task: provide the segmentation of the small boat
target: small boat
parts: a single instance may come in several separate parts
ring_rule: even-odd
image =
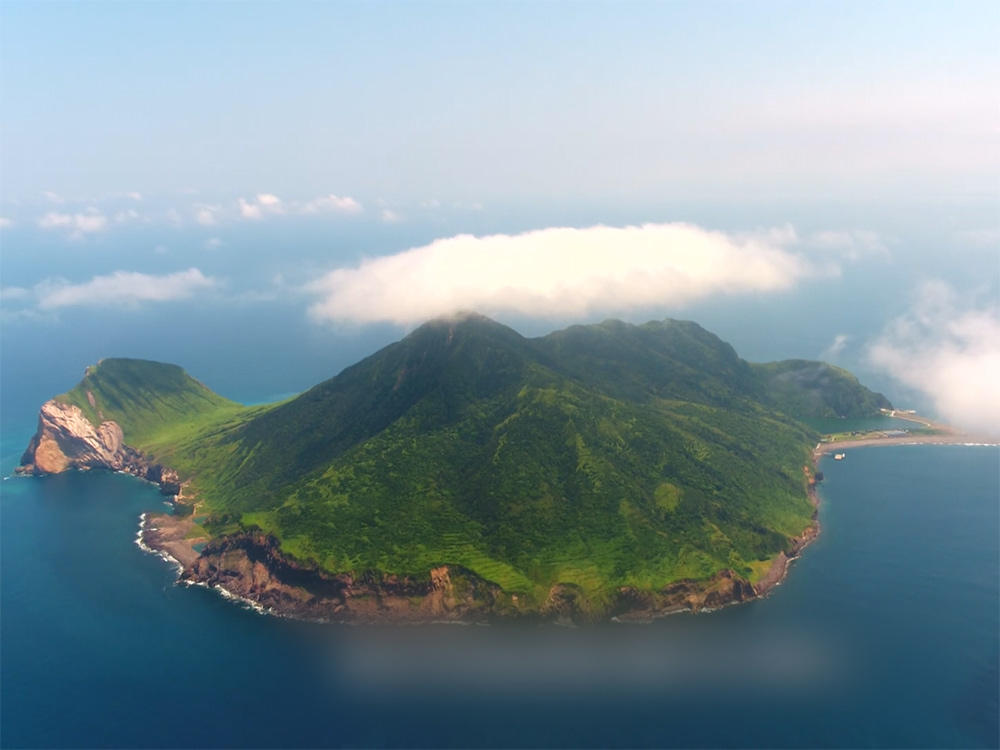
[[[840,461],[844,459],[846,454],[844,453],[838,453],[834,455],[834,459],[838,461]]]

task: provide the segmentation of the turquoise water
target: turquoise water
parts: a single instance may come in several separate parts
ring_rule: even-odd
[[[707,615],[671,617],[650,625],[570,629],[448,626],[397,629],[312,626],[254,614],[204,589],[173,586],[173,570],[133,544],[138,513],[163,507],[156,490],[128,477],[99,473],[4,481],[0,518],[2,672],[0,745],[15,746],[522,746],[988,747],[998,745],[998,664],[1000,456],[996,447],[908,446],[855,449],[846,462],[824,461],[822,533],[771,598]],[[17,456],[9,451],[3,456],[5,472]]]

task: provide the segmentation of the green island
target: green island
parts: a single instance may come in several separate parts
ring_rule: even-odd
[[[106,359],[89,368],[78,386],[43,405],[38,431],[22,460],[21,472],[43,474],[71,469],[110,468],[149,478],[177,499],[175,513],[143,519],[143,544],[180,562],[182,581],[212,585],[276,613],[318,619],[355,621],[526,618],[584,620],[649,617],[674,611],[712,608],[762,595],[781,580],[789,560],[817,533],[812,452],[820,437],[803,419],[875,416],[892,405],[839,367],[802,360],[755,365],[742,360],[729,344],[692,322],[671,320],[634,325],[612,320],[529,339],[483,316],[464,314],[437,319],[298,396],[273,405],[246,407],[215,394],[177,366],[132,359]]]

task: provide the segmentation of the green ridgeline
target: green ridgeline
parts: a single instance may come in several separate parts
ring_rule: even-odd
[[[62,400],[77,404],[96,422],[100,414],[121,423],[127,442],[178,470],[193,484],[205,528],[217,536],[256,526],[278,538],[285,553],[333,572],[377,572],[424,577],[438,564],[458,565],[538,604],[553,583],[576,584],[597,609],[622,585],[654,590],[681,578],[705,579],[726,568],[752,579],[811,522],[802,468],[818,435],[796,418],[835,412],[842,416],[870,413],[888,402],[842,371],[817,363],[747,364],[728,345],[692,322],[668,321],[636,326],[615,321],[569,328],[532,341],[485,317],[465,315],[434,321],[295,398],[272,406],[247,408],[217,396],[175,366],[131,360],[105,360]],[[798,376],[818,367],[830,377]]]
[[[853,418],[879,415],[882,408],[891,409],[891,404],[886,397],[861,386],[856,377],[844,369],[826,363],[796,359],[771,363],[751,365],[760,379],[762,387],[762,400],[771,406],[805,418]]]
[[[83,380],[70,391],[55,397],[57,401],[77,405],[95,427],[105,420],[113,420],[121,426],[127,444],[140,449],[153,458],[190,476],[199,468],[207,468],[219,453],[211,448],[220,437],[270,407],[246,407],[216,394],[176,365],[127,358],[109,358],[87,368]]]

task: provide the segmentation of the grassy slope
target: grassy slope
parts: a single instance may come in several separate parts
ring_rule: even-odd
[[[576,583],[597,600],[619,585],[659,586],[682,577],[702,578],[729,566],[750,576],[809,522],[811,510],[805,496],[801,468],[814,435],[798,423],[762,409],[750,396],[756,384],[750,368],[725,344],[693,324],[669,323],[638,327],[612,322],[530,342],[491,321],[475,319],[456,326],[445,321],[433,323],[242,429],[234,450],[242,469],[212,489],[212,503],[224,525],[234,517],[277,535],[286,552],[334,571],[383,570],[420,576],[439,563],[462,564],[511,591],[537,596],[555,582]]]
[[[884,395],[870,391],[859,383],[856,377],[847,371],[827,363],[803,360],[786,360],[778,362],[752,365],[762,385],[761,398],[763,402],[797,416],[814,418],[859,417],[877,415],[880,408],[892,408],[891,403]]]
[[[114,420],[121,426],[127,443],[189,476],[224,464],[224,458],[216,447],[219,439],[270,407],[246,407],[216,394],[175,365],[134,359],[110,358],[89,367],[82,381],[70,391],[55,397],[57,401],[77,405],[95,426],[106,420]]]
[[[728,567],[752,578],[811,519],[801,469],[815,436],[807,427],[762,404],[760,368],[741,361],[731,347],[694,324],[670,321],[635,327],[615,321],[570,329],[531,341],[488,319],[437,320],[296,398],[268,407],[246,408],[213,394],[176,367],[132,360],[105,360],[61,400],[78,404],[96,423],[98,415],[119,421],[128,442],[178,470],[192,482],[208,516],[203,523],[216,536],[255,525],[276,535],[287,553],[335,572],[374,570],[420,576],[441,563],[462,565],[508,590],[538,601],[553,583],[576,583],[597,605],[621,584],[653,589],[680,578],[702,578]],[[793,391],[785,392],[790,413],[809,399]]]
[[[218,395],[185,373],[183,369],[175,365],[132,359],[106,359],[87,369],[84,379],[70,391],[55,398],[60,401],[78,406],[95,426],[107,418],[117,421],[132,442],[142,443],[167,426],[188,424],[192,421],[223,410],[239,410],[241,406]]]

